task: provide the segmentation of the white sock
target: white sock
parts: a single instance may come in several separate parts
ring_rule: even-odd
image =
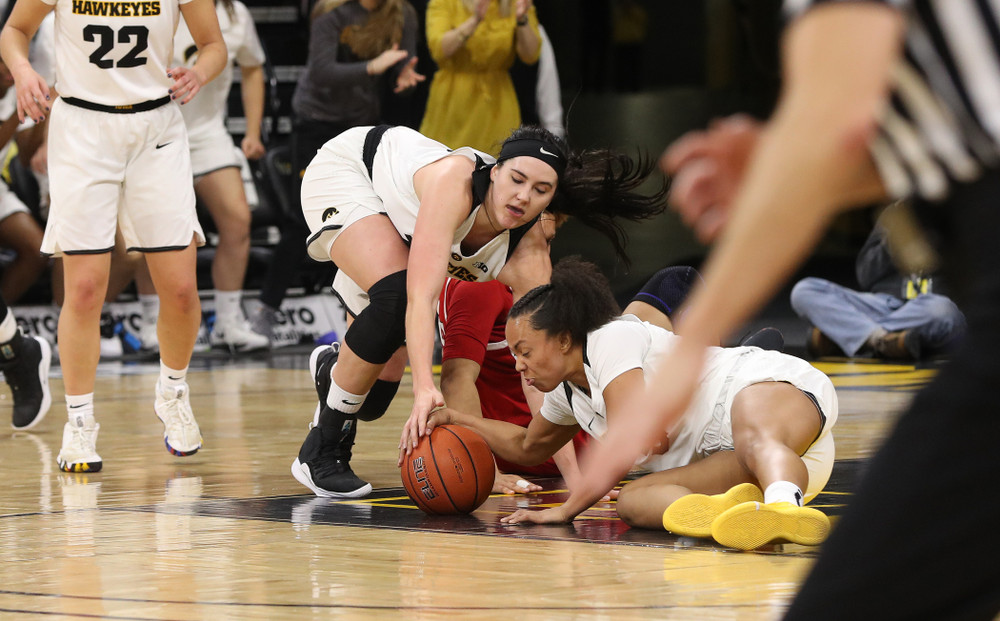
[[[225,291],[215,290],[215,298],[216,322],[236,322],[243,318],[243,313],[240,302],[242,295],[242,290],[230,291]]]
[[[327,405],[331,408],[346,414],[352,414],[358,411],[366,398],[367,393],[360,395],[350,393],[340,388],[332,377],[333,369],[331,369],[331,385],[327,400]]]
[[[6,315],[0,323],[0,343],[7,343],[13,339],[17,331],[17,323],[12,311],[8,308]]]
[[[159,298],[157,294],[138,294],[138,300],[141,306],[141,319],[144,324],[151,325],[156,325],[158,318],[160,303]]]
[[[186,386],[186,375],[188,367],[180,370],[172,369],[166,366],[161,359],[159,381],[161,389],[168,388],[175,390]]]
[[[764,500],[765,504],[770,504],[780,502],[786,502],[793,505],[802,507],[803,503],[803,494],[800,488],[796,485],[788,481],[776,481],[768,486],[764,492]]]
[[[94,415],[93,401],[94,397],[94,392],[81,395],[65,395],[67,406],[68,417],[72,423],[79,419],[92,420]]]

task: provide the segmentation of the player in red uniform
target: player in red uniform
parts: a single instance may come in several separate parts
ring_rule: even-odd
[[[438,325],[442,343],[441,391],[449,408],[527,427],[534,411],[538,411],[544,396],[534,388],[523,386],[505,337],[506,318],[514,300],[510,288],[497,281],[479,283],[448,279],[438,299]],[[624,312],[667,329],[672,329],[671,316],[700,276],[692,267],[668,267],[655,274],[634,297]],[[576,449],[586,444],[587,434],[582,432],[552,458],[536,466],[524,466],[511,463],[497,457],[498,474],[495,481],[493,493],[522,493],[542,489],[517,475],[563,476],[570,488],[579,473],[576,461]],[[780,335],[774,329],[766,329],[743,342],[767,349],[781,349]],[[550,239],[555,235],[555,219],[546,223],[546,236]]]

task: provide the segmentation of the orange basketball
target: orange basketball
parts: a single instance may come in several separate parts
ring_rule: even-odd
[[[429,514],[459,514],[470,513],[481,505],[491,493],[495,472],[495,462],[490,448],[480,436],[470,429],[455,425],[443,425],[433,429],[431,435],[422,437],[417,447],[405,458],[401,474],[403,485],[408,495],[420,509]]]

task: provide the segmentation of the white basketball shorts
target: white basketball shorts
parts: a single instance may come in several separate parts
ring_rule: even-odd
[[[151,110],[121,114],[82,108],[57,99],[51,110],[48,142],[51,207],[41,250],[50,255],[100,253],[110,251],[114,247],[116,228],[120,227],[128,249],[146,252],[185,249],[194,239],[200,246],[206,239],[197,218],[187,134],[178,106],[171,102]]]

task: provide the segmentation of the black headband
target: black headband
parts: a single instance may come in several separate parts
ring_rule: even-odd
[[[561,156],[558,149],[551,143],[531,138],[508,139],[503,145],[497,161],[499,163],[514,157],[525,156],[533,157],[542,161],[552,167],[561,179],[566,166],[565,158]]]

